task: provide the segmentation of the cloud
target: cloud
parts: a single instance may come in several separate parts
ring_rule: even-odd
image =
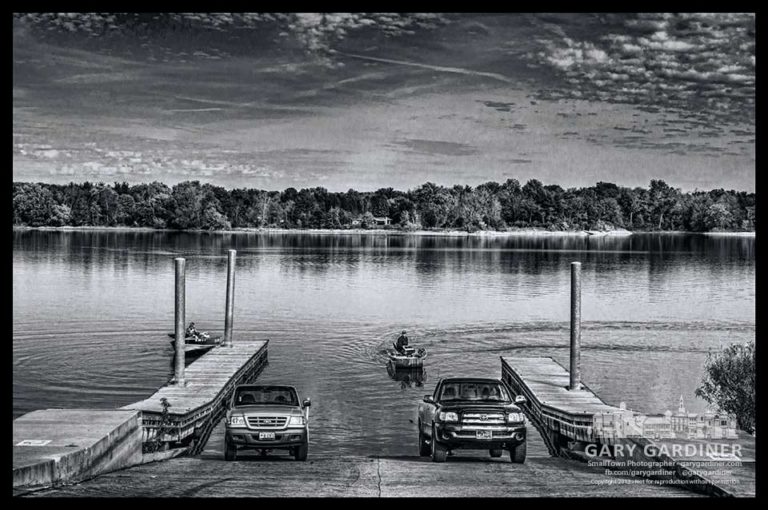
[[[486,100],[487,101],[483,101],[477,100],[483,103],[487,107],[495,109],[499,111],[509,112],[515,106],[515,102],[502,102]]]
[[[548,65],[559,72],[570,86],[562,88],[557,94],[567,97],[651,105],[658,105],[695,111],[700,116],[735,122],[754,120],[755,80],[754,16],[750,14],[684,14],[655,14],[627,15],[621,20],[621,34],[610,26],[589,33],[589,39],[578,40],[562,29],[559,37],[541,40],[544,50],[528,54],[531,59]]]
[[[168,109],[163,111],[170,113],[175,113],[198,112],[204,112],[223,111],[223,108],[213,107],[208,108],[204,108],[186,109]]]
[[[371,61],[422,68],[441,72],[491,78],[506,83],[513,83],[513,80],[508,77],[498,73],[486,72],[463,68],[443,66],[433,65],[426,63],[411,61],[407,61],[384,58],[373,57],[369,56],[334,51],[335,54],[353,58]]]
[[[150,176],[154,179],[170,182],[201,177],[210,177],[238,182],[246,181],[253,184],[255,178],[260,183],[265,184],[290,177],[295,180],[301,180],[303,173],[298,172],[291,176],[286,172],[300,167],[303,171],[316,166],[340,167],[348,153],[342,150],[299,148],[242,152],[223,149],[203,150],[198,147],[178,145],[170,147],[159,144],[142,144],[142,150],[115,149],[96,145],[82,145],[76,150],[65,150],[44,144],[32,144],[20,142],[14,144],[14,177],[22,175],[31,168],[42,169],[47,178],[76,175],[80,180],[106,181],[118,175],[127,177]]]
[[[60,154],[58,150],[54,149],[43,149],[45,150],[41,150],[37,151],[37,155],[46,158],[50,159],[54,159],[58,158]]]
[[[334,44],[344,39],[352,32],[367,29],[377,30],[387,36],[413,35],[417,29],[433,29],[447,23],[446,17],[436,13],[409,13],[405,14],[389,13],[109,13],[16,13],[13,18],[24,27],[36,28],[43,33],[50,31],[67,34],[79,34],[94,38],[119,36],[144,37],[153,32],[159,33],[171,30],[177,32],[223,32],[234,30],[274,31],[279,37],[294,37],[307,52],[323,54],[331,50]],[[220,59],[221,55],[211,51],[191,51],[185,56],[207,59]]]
[[[544,55],[547,60],[552,64],[562,69],[566,69],[576,65],[600,65],[609,64],[610,60],[607,53],[593,44],[588,42],[575,42],[566,37],[565,41],[567,45],[565,48],[552,48],[550,55]]]
[[[410,151],[422,154],[431,155],[438,155],[459,156],[476,154],[478,152],[477,148],[467,144],[445,141],[418,139],[409,139],[407,140],[395,141],[394,144],[405,147]]]

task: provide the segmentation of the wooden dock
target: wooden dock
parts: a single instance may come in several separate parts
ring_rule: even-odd
[[[740,456],[738,465],[733,464],[731,458],[721,462],[715,458],[694,458],[680,454],[669,454],[669,449],[661,448],[663,441],[653,440],[638,433],[616,434],[614,430],[609,434],[595,425],[595,416],[607,416],[617,419],[636,414],[623,408],[606,404],[584,384],[577,390],[569,390],[570,373],[552,358],[521,358],[501,357],[502,378],[516,394],[525,396],[527,401],[523,409],[546,443],[551,455],[600,462],[610,467],[612,460],[632,465],[637,475],[648,478],[665,480],[693,491],[716,496],[755,496],[754,437],[741,433],[738,438],[729,440],[731,445],[737,445],[752,458]],[[590,456],[584,453],[588,445],[595,445],[595,452],[605,446],[612,454],[611,458]],[[684,445],[697,443],[687,438],[679,438],[678,443]],[[728,476],[708,474],[727,470]],[[667,466],[665,474],[656,476],[663,470],[659,466]],[[701,467],[701,461],[707,461],[706,469]],[[721,465],[721,471],[712,468]]]
[[[185,368],[185,385],[168,384],[146,399],[123,407],[122,409],[141,411],[145,443],[156,442],[165,443],[164,448],[191,446],[191,453],[196,453],[206,441],[212,429],[225,413],[227,400],[231,397],[233,388],[237,385],[253,381],[266,365],[268,341],[248,341],[240,340],[230,346],[220,345],[212,349]],[[164,414],[164,401],[169,405]]]
[[[527,409],[530,419],[539,430],[553,455],[559,455],[566,441],[592,441],[593,416],[597,413],[619,411],[618,407],[608,405],[604,402],[586,386],[582,384],[582,389],[574,391],[568,390],[570,377],[569,372],[552,358],[502,358],[502,378],[517,394],[525,396],[528,402]]]
[[[54,409],[35,411],[13,421],[13,486],[15,491],[81,481],[110,471],[185,454],[195,454],[203,447],[213,429],[220,421],[226,409],[226,404],[236,385],[253,381],[267,364],[268,340],[260,341],[239,340],[231,346],[219,345],[186,367],[185,385],[167,384],[147,399],[113,410],[77,409]],[[164,411],[163,401],[169,405]]]

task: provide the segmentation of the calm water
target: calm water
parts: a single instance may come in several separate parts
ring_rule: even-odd
[[[449,375],[500,375],[499,355],[550,356],[568,364],[570,261],[583,262],[583,380],[610,404],[625,401],[630,408],[650,413],[676,408],[681,393],[691,411],[703,410],[705,404],[694,397],[708,349],[755,337],[755,238],[721,238],[687,235],[638,235],[625,238],[520,238],[494,239],[369,235],[28,232],[13,233],[13,416],[46,407],[116,407],[147,397],[170,377],[172,352],[166,335],[173,328],[173,257],[187,257],[187,320],[194,320],[201,330],[223,332],[227,248],[238,249],[234,336],[270,340],[269,363],[260,380],[293,384],[312,401],[313,451],[382,454],[413,454],[416,446],[413,418],[420,397],[431,392],[438,377]],[[414,343],[429,349],[424,382],[394,380],[387,374],[383,352],[404,328]]]

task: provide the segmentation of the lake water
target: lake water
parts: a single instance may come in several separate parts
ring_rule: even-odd
[[[582,261],[582,379],[607,402],[654,414],[675,409],[682,394],[689,411],[702,411],[706,404],[695,397],[708,350],[755,337],[755,239],[666,234],[608,238],[546,237],[477,238],[400,235],[234,234],[14,231],[13,236],[13,415],[50,407],[117,407],[148,397],[170,377],[172,352],[167,335],[173,329],[174,295],[173,257],[186,257],[187,322],[194,320],[200,330],[223,333],[227,249],[238,249],[237,260],[234,342],[239,338],[269,339],[269,363],[259,380],[292,384],[311,400],[312,451],[399,455],[415,453],[415,410],[422,395],[431,393],[438,378],[450,375],[500,376],[500,356],[551,356],[567,366],[569,350],[570,261]],[[392,379],[386,370],[384,351],[404,328],[413,344],[428,348],[423,381]]]

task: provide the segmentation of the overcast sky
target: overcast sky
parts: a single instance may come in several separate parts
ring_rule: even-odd
[[[604,180],[628,186],[645,186],[656,177],[684,190],[720,188],[755,191],[755,27],[753,14],[612,15],[562,14],[450,14],[122,15],[55,14],[16,15],[13,38],[13,180],[55,182],[84,181],[129,182],[198,180],[224,186],[276,189],[322,186],[332,190],[408,189],[428,181],[447,185],[536,178],[549,185],[588,186]]]

